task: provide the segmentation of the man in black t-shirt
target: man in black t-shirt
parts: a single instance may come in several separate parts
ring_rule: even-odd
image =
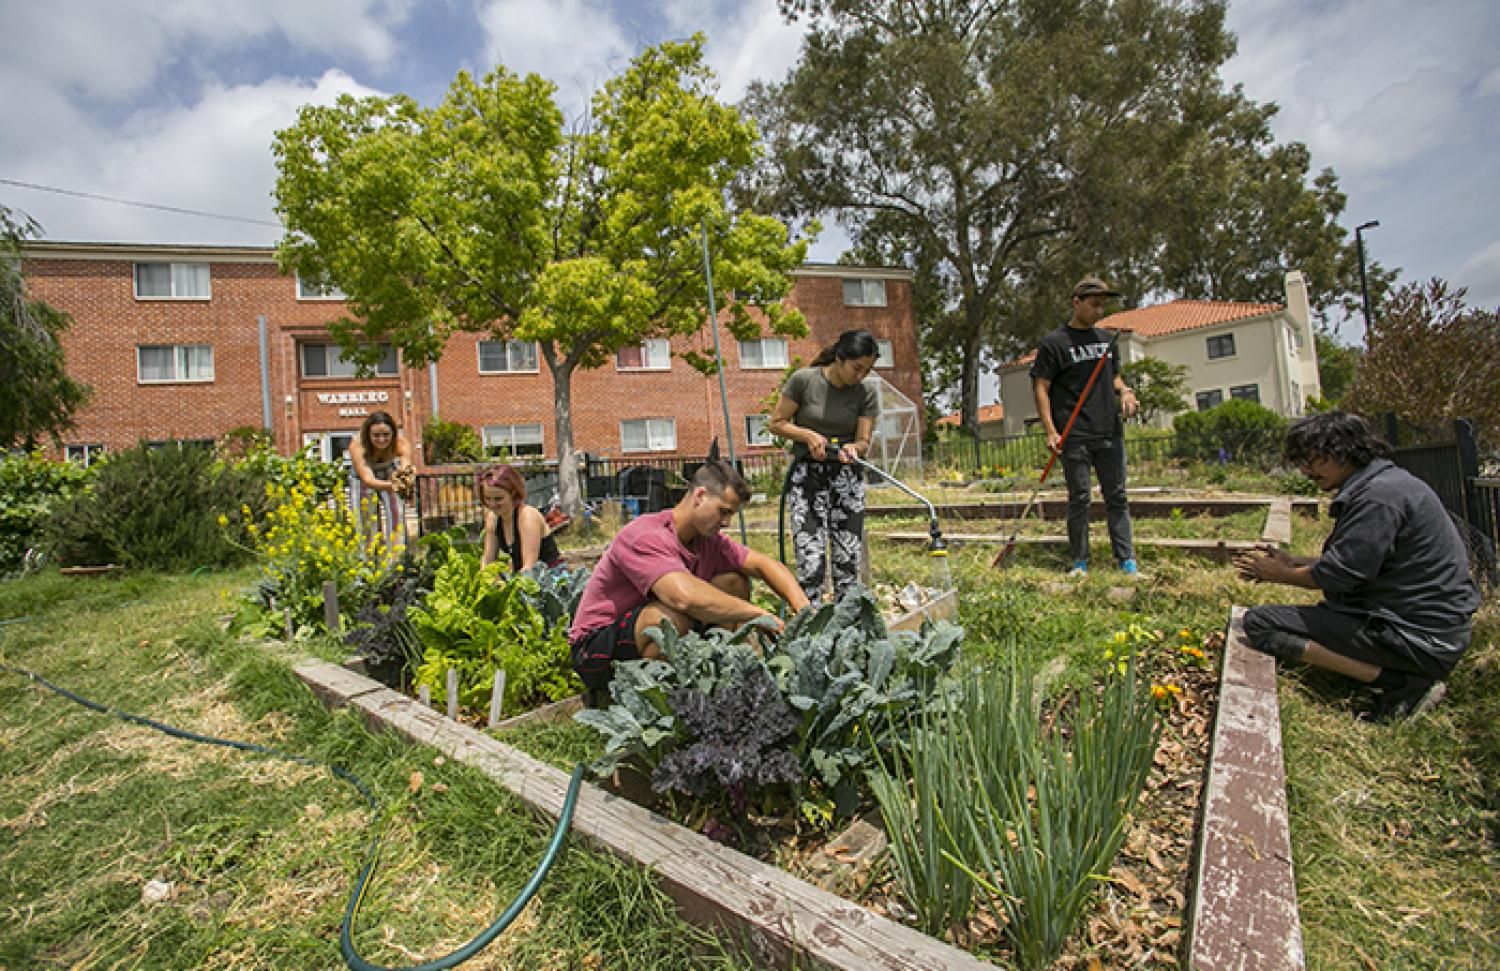
[[[1126,497],[1126,476],[1122,417],[1133,415],[1139,406],[1134,393],[1119,376],[1118,352],[1111,352],[1110,336],[1095,326],[1104,316],[1107,300],[1121,296],[1096,277],[1085,277],[1072,290],[1072,320],[1043,338],[1030,371],[1037,410],[1046,432],[1048,447],[1059,452],[1068,488],[1067,524],[1072,575],[1086,575],[1088,559],[1088,525],[1091,488],[1090,468],[1098,476],[1105,505],[1113,555],[1123,574],[1138,576]],[[1061,440],[1064,429],[1098,361],[1106,354],[1110,354],[1081,408],[1065,443]]]

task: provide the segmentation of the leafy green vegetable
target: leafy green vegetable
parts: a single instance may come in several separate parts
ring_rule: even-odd
[[[432,590],[422,605],[408,608],[408,617],[425,651],[415,679],[417,686],[427,685],[436,704],[446,704],[446,670],[459,670],[459,701],[462,706],[482,708],[489,704],[496,669],[506,670],[505,708],[528,707],[543,700],[557,700],[579,692],[580,686],[570,667],[566,625],[550,625],[530,599],[538,594],[537,580],[521,574],[502,582],[503,564],[482,566],[475,550],[448,548],[434,577]]]
[[[897,732],[906,729],[908,712],[924,705],[957,657],[963,629],[945,622],[925,627],[921,633],[888,631],[870,594],[857,588],[837,603],[804,610],[791,620],[776,641],[759,636],[774,629],[774,622],[764,618],[732,632],[721,630],[679,635],[669,624],[654,631],[666,659],[617,663],[609,708],[581,711],[574,718],[605,735],[605,753],[593,768],[604,776],[625,764],[655,778],[674,752],[706,741],[722,743],[735,728],[726,718],[707,720],[701,717],[705,699],[727,708],[741,704],[745,693],[759,691],[759,675],[748,675],[749,668],[760,669],[795,719],[795,730],[774,740],[797,764],[801,780],[786,790],[799,799],[805,816],[823,824],[857,809],[861,777],[874,752],[886,749]],[[768,725],[741,719],[739,739],[767,760],[772,742]],[[693,795],[734,806],[738,796],[706,785]],[[673,773],[683,770],[681,760],[673,760]],[[766,644],[758,654],[751,641]],[[787,772],[777,778],[790,783]]]

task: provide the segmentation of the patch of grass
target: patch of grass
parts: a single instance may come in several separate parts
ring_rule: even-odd
[[[1492,604],[1476,630],[1476,643],[1451,680],[1450,698],[1422,720],[1390,725],[1368,725],[1354,719],[1343,702],[1347,687],[1329,688],[1316,678],[1283,677],[1281,695],[1294,859],[1308,966],[1335,969],[1500,968],[1500,911],[1495,898],[1495,874],[1500,871],[1500,827],[1497,823],[1497,744],[1493,727],[1500,690],[1500,618]]]
[[[8,674],[0,682],[0,874],[7,929],[0,937],[0,968],[206,968],[325,969],[340,966],[336,931],[372,823],[358,794],[326,772],[260,756],[185,743],[81,708]],[[23,604],[32,619],[5,627],[4,662],[31,669],[86,696],[196,731],[262,743],[341,764],[368,781],[386,805],[386,851],[361,915],[358,944],[368,959],[401,966],[451,950],[479,931],[510,902],[538,861],[552,826],[480,773],[384,734],[371,734],[352,713],[326,711],[290,672],[282,657],[226,637],[213,619],[250,574],[77,582],[46,574],[0,585],[0,605],[14,613]],[[682,922],[649,874],[573,844],[517,923],[466,968],[739,968],[753,966],[729,944]],[[148,904],[141,896],[149,880],[170,886],[165,900]]]

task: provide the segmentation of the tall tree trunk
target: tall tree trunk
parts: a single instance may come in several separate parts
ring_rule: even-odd
[[[978,439],[978,396],[979,370],[983,347],[983,329],[981,323],[975,319],[981,315],[966,300],[964,309],[968,322],[963,338],[960,377],[961,409],[961,426],[971,432]]]
[[[555,429],[558,452],[558,468],[560,503],[564,513],[572,518],[582,514],[583,505],[573,433],[571,411],[571,378],[577,363],[571,355],[558,358],[555,344],[545,340],[541,344],[543,356],[553,377],[554,387]]]

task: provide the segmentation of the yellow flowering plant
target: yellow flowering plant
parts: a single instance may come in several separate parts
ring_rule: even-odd
[[[398,569],[397,554],[378,529],[361,529],[344,490],[327,493],[311,474],[305,472],[286,480],[266,483],[266,511],[261,521],[248,523],[246,530],[252,547],[260,559],[264,588],[279,609],[289,609],[295,627],[323,627],[323,585],[330,580],[334,583],[342,616],[349,619],[389,572]],[[360,510],[360,516],[368,523],[372,510]]]

